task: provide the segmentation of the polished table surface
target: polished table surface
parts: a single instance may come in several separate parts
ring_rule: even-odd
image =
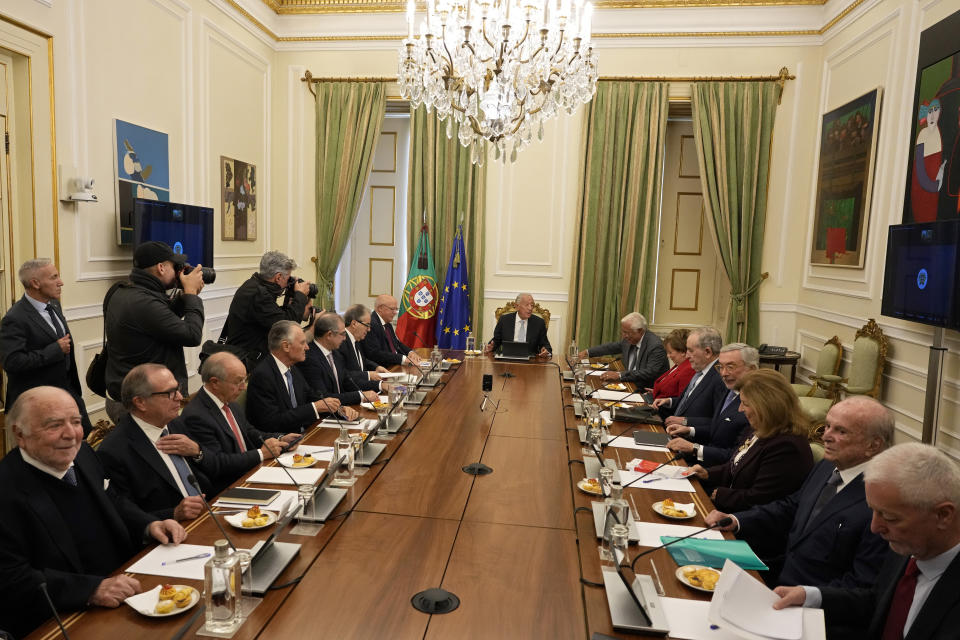
[[[559,366],[552,362],[504,363],[486,357],[468,358],[444,374],[441,384],[429,391],[422,407],[412,409],[401,433],[381,440],[388,446],[374,465],[366,469],[316,536],[294,536],[287,530],[278,539],[303,545],[299,554],[233,637],[434,638],[588,638],[596,631],[613,637],[636,638],[644,636],[613,631],[603,588],[589,585],[603,580],[592,516],[586,512],[595,498],[578,491],[575,483],[583,477],[582,454],[568,384],[561,385]],[[145,618],[126,606],[73,613],[64,618],[72,639],[193,637],[204,620],[199,606],[183,615],[163,619]],[[697,504],[698,515],[684,524],[701,526],[712,504],[696,482],[694,494],[627,488],[626,493],[641,520],[669,522],[652,511],[651,503],[668,497]],[[448,614],[430,615],[415,611],[410,602],[415,592],[440,586],[461,598],[460,607]],[[705,599],[709,596],[687,589],[673,576],[676,566],[665,549],[649,555],[658,568],[666,596]],[[189,524],[189,544],[211,544],[222,536],[206,514]],[[665,453],[608,448],[606,455],[624,461],[637,457],[665,461]],[[271,532],[228,530],[237,547],[248,548]],[[338,429],[318,426],[307,433],[308,444],[332,444]],[[494,469],[491,475],[470,476],[460,467],[479,461]],[[29,637],[47,639],[60,636],[56,625],[49,622]],[[482,374],[493,374],[495,384],[483,411]],[[610,428],[613,434],[652,427],[617,422]],[[146,590],[171,579],[136,575]],[[652,573],[645,558],[637,564],[637,573]],[[177,579],[201,589],[200,582]]]

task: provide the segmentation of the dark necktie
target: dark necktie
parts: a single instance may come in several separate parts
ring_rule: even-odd
[[[78,481],[76,472],[74,467],[70,466],[67,471],[63,478],[63,482],[64,481],[72,486],[77,486]]]
[[[393,336],[393,329],[391,323],[385,323],[384,329],[387,337],[388,344],[392,353],[398,353],[396,346]]]
[[[675,411],[675,415],[680,415],[686,405],[689,398],[697,384],[698,380],[705,372],[701,371],[695,374],[688,385]]]
[[[896,585],[892,601],[888,613],[881,640],[903,640],[906,622],[913,600],[919,572],[915,559],[911,557],[908,562],[904,573]]]
[[[335,381],[336,387],[336,393],[340,394],[340,389],[339,380],[336,367],[334,361],[332,352],[326,355],[326,359],[331,369],[332,374]]]
[[[631,345],[629,352],[627,366],[627,371],[636,369],[636,359],[638,351],[639,350],[637,345]]]
[[[823,487],[811,511],[807,521],[808,528],[825,506],[832,498],[836,496],[838,488],[842,483],[842,479],[838,470],[834,469],[831,475]]]
[[[173,454],[168,454],[186,490],[188,496],[195,496],[199,494],[195,487],[190,483],[189,478],[191,474],[189,467],[186,461],[181,455]],[[161,436],[165,436],[169,435],[169,430],[165,428],[161,431]]]
[[[360,372],[364,370],[364,365],[363,358],[361,354],[359,346],[359,342],[354,341],[354,348],[358,363]]]
[[[46,306],[46,310],[50,318],[56,334],[58,339],[64,337],[65,333],[54,310],[53,309],[52,305],[48,303]]]
[[[289,397],[293,409],[298,406],[293,383],[293,378],[292,369],[288,369],[284,375],[285,375]]]

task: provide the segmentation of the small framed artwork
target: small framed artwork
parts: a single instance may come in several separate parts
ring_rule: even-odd
[[[811,252],[811,265],[863,268],[876,152],[880,105],[882,90],[877,88],[864,95],[825,114],[822,119],[818,177],[815,206],[813,244]]]
[[[170,201],[170,178],[168,134],[120,120],[114,119],[114,138],[116,180],[117,236],[119,245],[130,245],[133,240],[133,216],[136,197],[161,201]]]
[[[242,161],[220,156],[222,213],[222,240],[253,241],[257,236],[257,197],[256,188],[257,178],[255,165]]]

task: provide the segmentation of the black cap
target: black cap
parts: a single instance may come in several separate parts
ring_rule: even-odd
[[[181,265],[185,263],[187,259],[187,255],[174,253],[173,249],[166,243],[159,241],[150,241],[142,244],[137,247],[134,252],[133,261],[134,267],[145,269],[165,261],[170,261],[177,265]]]

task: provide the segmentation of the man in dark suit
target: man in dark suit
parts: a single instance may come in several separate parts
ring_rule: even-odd
[[[125,598],[142,591],[138,581],[123,574],[107,577],[141,549],[145,538],[178,545],[187,536],[183,528],[172,520],[159,521],[116,492],[91,449],[83,441],[80,412],[71,395],[62,389],[43,385],[24,392],[5,417],[18,446],[0,461],[0,512],[7,514],[0,521],[0,583],[5,587],[0,602],[0,627],[22,638],[52,615],[39,586],[44,583],[56,609],[63,613],[88,606],[119,607]]]
[[[621,319],[621,335],[623,339],[619,342],[608,342],[579,352],[579,358],[596,357],[607,355],[621,355],[624,371],[606,371],[600,376],[603,381],[613,381],[634,382],[640,390],[651,387],[656,380],[669,369],[669,364],[663,344],[659,337],[648,331],[647,319],[639,312],[631,312]]]
[[[365,345],[367,356],[381,366],[387,367],[402,364],[419,365],[422,359],[416,352],[399,340],[391,323],[396,315],[399,308],[397,301],[393,296],[384,294],[377,297],[375,301],[374,312],[371,316],[369,332],[365,339]]]
[[[530,354],[542,358],[550,358],[552,353],[552,348],[548,339],[546,325],[543,319],[532,314],[535,302],[531,294],[527,293],[520,293],[515,300],[516,312],[504,313],[499,319],[495,328],[493,339],[485,346],[485,353],[498,352],[504,341],[524,342],[528,344]]]
[[[315,320],[313,333],[314,339],[308,348],[304,360],[296,365],[304,376],[309,386],[322,395],[338,399],[342,405],[358,404],[363,401],[374,402],[379,400],[380,382],[362,382],[368,388],[362,389],[358,383],[347,374],[339,348],[346,339],[346,331],[343,320],[336,313],[325,313],[319,315]]]
[[[728,391],[719,373],[714,369],[722,343],[719,331],[712,327],[701,327],[690,332],[687,340],[688,358],[692,367],[696,373],[680,397],[657,398],[652,404],[665,419],[665,427],[675,423],[686,427],[691,418],[713,418],[721,407]]]
[[[824,435],[824,459],[815,466],[800,489],[786,498],[731,515],[734,523],[724,529],[736,532],[766,561],[771,570],[763,576],[770,586],[806,584],[816,586],[865,587],[872,584],[887,554],[886,542],[870,530],[872,513],[866,502],[862,472],[870,459],[892,445],[894,423],[891,413],[874,399],[863,396],[853,396],[833,406],[827,414]],[[729,514],[713,511],[706,518],[707,524],[713,524]]]
[[[829,638],[928,640],[955,640],[960,628],[960,520],[960,469],[955,461],[929,444],[908,443],[892,447],[872,459],[864,471],[865,498],[873,513],[871,529],[888,542],[891,551],[871,586],[859,588],[795,586],[774,589],[781,598],[773,608],[792,606],[823,607]]]
[[[720,464],[730,459],[736,445],[752,432],[745,414],[739,410],[740,404],[739,392],[734,389],[743,374],[758,369],[759,355],[756,349],[743,343],[732,343],[722,347],[715,367],[720,374],[722,382],[728,391],[719,410],[713,417],[691,416],[681,423],[676,416],[668,418],[666,430],[674,438],[666,445],[670,450],[686,454],[689,462],[699,462],[707,466]]]
[[[201,447],[184,433],[178,418],[181,398],[179,384],[171,371],[162,365],[150,363],[136,366],[125,376],[121,388],[122,402],[128,413],[121,418],[115,429],[108,434],[97,451],[97,455],[119,491],[127,496],[141,508],[159,517],[185,521],[195,518],[205,510],[198,490],[189,479],[192,474],[204,492],[209,492],[210,484],[200,467],[204,457]]]
[[[358,383],[362,389],[379,389],[379,385],[372,384],[381,381],[380,373],[389,373],[385,367],[380,366],[366,355],[366,337],[370,331],[371,321],[370,311],[363,305],[357,304],[348,308],[344,314],[344,323],[346,331],[346,339],[342,341],[338,349],[348,376]]]
[[[303,331],[296,322],[283,320],[275,323],[268,333],[269,356],[262,359],[251,375],[247,391],[246,412],[251,422],[262,427],[271,427],[285,433],[301,433],[322,416],[336,412],[351,421],[358,416],[357,410],[342,405],[336,397],[324,397],[310,386],[299,369],[295,365],[305,359],[307,341]]]
[[[8,378],[5,407],[12,407],[19,395],[29,388],[45,385],[59,387],[69,392],[74,398],[81,414],[84,434],[88,435],[92,428],[83,399],[73,348],[74,344],[59,301],[63,284],[55,265],[45,257],[24,262],[17,274],[24,287],[24,296],[10,308],[0,324],[0,360]]]
[[[204,361],[201,372],[203,386],[183,410],[180,418],[186,434],[198,444],[204,453],[204,469],[213,486],[212,494],[217,494],[232,484],[246,472],[263,461],[278,456],[286,445],[297,438],[298,434],[280,434],[259,431],[247,421],[244,410],[236,401],[246,386],[246,370],[242,362],[230,352],[220,352],[212,355]]]

